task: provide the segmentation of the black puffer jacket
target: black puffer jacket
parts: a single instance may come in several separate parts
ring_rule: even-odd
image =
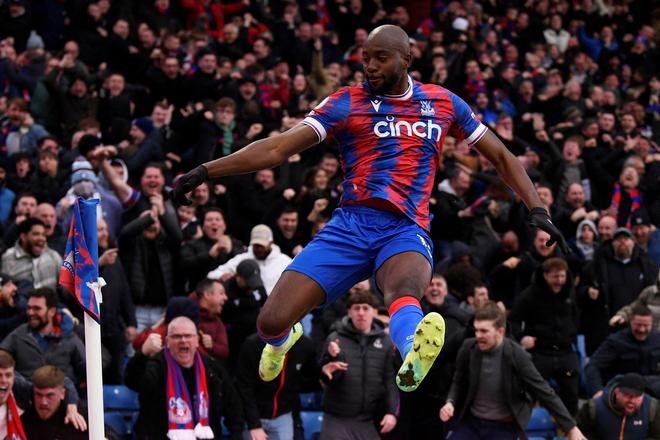
[[[398,394],[394,379],[393,354],[392,343],[379,321],[374,320],[370,334],[365,335],[359,332],[353,325],[349,317],[344,317],[327,338],[321,365],[334,361],[348,362],[348,368],[345,372],[338,371],[333,374],[333,379],[329,381],[322,375],[327,384],[323,398],[323,411],[339,417],[359,417],[369,421],[380,411],[397,416]],[[331,358],[327,352],[327,343],[338,339],[341,352],[336,358]]]
[[[120,256],[133,296],[134,305],[166,305],[169,298],[176,294],[175,266],[178,259],[181,240],[181,232],[178,226],[176,218],[171,216],[169,212],[160,217],[161,231],[158,237],[152,241],[146,239],[141,233],[155,221],[150,215],[141,216],[125,225],[120,232],[119,240]],[[148,275],[154,264],[160,268],[161,281],[164,291],[155,293],[159,297],[154,299],[154,292],[151,292],[152,298],[147,297],[149,279]],[[155,247],[155,253],[157,261],[149,258],[151,246]]]
[[[515,338],[519,340],[526,336],[532,336],[537,338],[534,350],[545,352],[563,351],[561,352],[571,351],[576,339],[578,324],[578,314],[572,278],[568,272],[566,282],[559,293],[555,294],[549,288],[545,280],[543,271],[540,266],[536,271],[531,285],[523,291],[514,305],[509,318],[511,322]]]

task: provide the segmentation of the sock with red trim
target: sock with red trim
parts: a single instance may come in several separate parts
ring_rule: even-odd
[[[282,333],[278,335],[274,336],[268,336],[261,332],[262,331],[257,327],[257,332],[261,340],[266,343],[272,346],[276,349],[284,345],[289,338],[290,332],[290,328],[288,328]]]
[[[399,352],[404,359],[412,347],[416,328],[424,316],[418,299],[410,296],[407,296],[396,299],[389,307],[390,325],[390,337],[392,341],[396,346]]]

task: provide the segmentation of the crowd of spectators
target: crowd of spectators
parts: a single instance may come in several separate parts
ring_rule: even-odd
[[[145,359],[161,356],[165,345],[186,354],[186,333],[168,341],[168,327],[176,317],[187,316],[197,329],[210,386],[234,397],[233,410],[245,405],[245,415],[233,414],[234,429],[245,419],[252,438],[264,438],[267,422],[297,409],[290,395],[324,385],[327,430],[350,426],[363,433],[370,421],[387,438],[423,438],[448,431],[439,416],[451,387],[456,356],[465,338],[472,337],[474,313],[492,300],[508,315],[507,335],[531,354],[535,367],[555,389],[572,417],[578,414],[578,398],[606,399],[615,408],[622,390],[641,387],[618,385],[623,373],[641,373],[650,396],[660,397],[660,274],[660,142],[659,9],[651,2],[628,0],[419,0],[283,0],[279,1],[159,0],[0,0],[0,348],[14,355],[16,371],[29,378],[44,365],[55,365],[84,392],[84,355],[78,306],[56,285],[75,197],[98,198],[99,267],[107,284],[101,309],[105,382],[152,388],[163,372]],[[314,312],[311,336],[293,357],[305,374],[292,370],[286,405],[271,407],[280,390],[255,381],[259,340],[254,336],[256,316],[282,271],[329,219],[342,193],[341,147],[330,138],[273,169],[208,181],[192,192],[193,207],[175,206],[168,195],[180,174],[204,162],[231,154],[249,143],[290,129],[334,90],[363,82],[362,48],[371,29],[386,22],[400,26],[410,35],[412,79],[445,86],[465,100],[524,166],[573,252],[545,246],[547,235],[526,225],[527,209],[500,180],[487,159],[446,135],[431,202],[435,274],[422,303],[426,311],[440,311],[447,321],[447,346],[422,388],[409,395],[398,395],[383,360],[390,362],[386,312],[366,293],[376,287],[363,282],[351,289],[351,298]],[[575,350],[577,334],[584,334],[589,362],[584,373]],[[359,381],[369,405],[356,405],[351,391]],[[153,374],[146,385],[127,373],[142,374],[145,368]],[[239,381],[247,395],[235,396],[228,381]],[[349,362],[367,342],[375,352]],[[61,389],[61,377],[55,379],[42,381],[45,388]],[[176,321],[172,328],[190,330],[190,322]],[[156,419],[165,405],[145,409]],[[124,358],[135,353],[124,379]]]

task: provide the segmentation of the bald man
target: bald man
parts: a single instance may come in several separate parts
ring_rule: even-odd
[[[224,368],[213,359],[199,352],[199,338],[197,326],[189,317],[179,316],[170,321],[167,331],[165,348],[148,356],[139,351],[129,361],[126,371],[126,385],[139,393],[140,411],[135,427],[137,437],[143,440],[197,438],[220,438],[222,430],[222,418],[231,433],[231,439],[240,438],[244,425],[242,402],[231,378]]]
[[[263,380],[273,380],[281,371],[286,351],[295,343],[302,331],[299,319],[315,307],[331,303],[358,281],[374,276],[389,309],[391,338],[405,360],[395,379],[402,390],[411,391],[417,388],[440,352],[444,341],[444,321],[437,312],[423,316],[419,301],[432,277],[432,243],[429,237],[429,200],[445,136],[449,133],[458,140],[467,140],[495,165],[502,177],[531,210],[530,219],[535,225],[548,231],[554,241],[563,242],[562,236],[549,220],[548,214],[520,163],[474,115],[466,103],[449,91],[439,86],[422,84],[413,80],[407,72],[412,60],[408,36],[400,27],[385,25],[372,30],[364,46],[363,63],[366,81],[360,85],[342,88],[326,98],[300,123],[284,133],[255,142],[232,155],[203,164],[182,177],[172,195],[179,204],[190,204],[187,194],[208,178],[251,172],[277,166],[288,158],[332,136],[339,142],[342,165],[345,172],[341,204],[329,222],[296,258],[282,275],[261,311],[257,324],[258,332],[267,344],[262,354],[259,372]]]

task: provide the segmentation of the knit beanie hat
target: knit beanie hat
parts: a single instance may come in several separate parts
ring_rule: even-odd
[[[44,49],[44,42],[41,36],[36,33],[36,31],[32,30],[27,41],[26,46],[27,49]]]
[[[154,127],[153,123],[150,118],[146,117],[140,117],[142,118],[133,119],[132,124],[137,127],[143,132],[147,135],[148,135],[153,131]]]
[[[80,158],[78,160],[74,161],[72,165],[71,184],[72,186],[79,182],[84,181],[90,181],[96,183],[97,181],[97,177],[92,168],[90,162],[84,159]]]

